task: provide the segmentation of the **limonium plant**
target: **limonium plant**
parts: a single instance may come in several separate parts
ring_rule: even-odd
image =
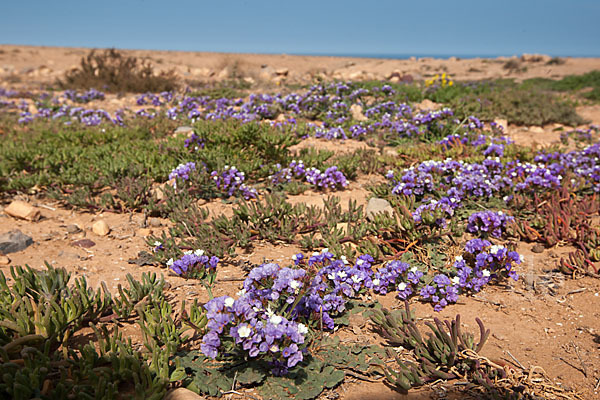
[[[201,349],[207,357],[224,359],[234,357],[268,361],[275,375],[282,375],[302,361],[307,350],[307,345],[315,330],[335,329],[335,318],[346,310],[347,301],[371,290],[376,293],[385,294],[395,289],[399,298],[405,300],[417,296],[422,300],[432,302],[435,310],[439,311],[449,304],[457,301],[460,294],[476,292],[495,279],[502,279],[508,276],[519,279],[513,267],[521,262],[521,256],[501,245],[492,245],[488,240],[474,239],[466,243],[464,255],[458,257],[447,273],[438,273],[431,276],[404,262],[395,260],[384,265],[377,270],[373,268],[374,259],[369,255],[360,255],[352,265],[344,256],[338,259],[327,249],[314,253],[307,260],[302,253],[293,256],[294,265],[286,268],[274,263],[263,264],[250,271],[237,298],[224,296],[212,299],[206,304],[208,332],[203,336]]]

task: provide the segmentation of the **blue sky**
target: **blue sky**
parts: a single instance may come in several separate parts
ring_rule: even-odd
[[[534,52],[560,56],[600,56],[600,0],[488,0],[364,1],[348,0],[344,1],[230,0],[197,1],[115,0],[94,1],[84,0],[32,1],[6,1],[0,8],[0,43],[33,45],[233,52],[305,54],[346,54],[463,55],[509,55]]]

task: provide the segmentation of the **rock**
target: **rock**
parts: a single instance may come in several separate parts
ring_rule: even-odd
[[[534,133],[543,133],[545,132],[543,128],[539,126],[531,126],[527,129],[531,132]]]
[[[159,185],[150,189],[150,193],[156,197],[156,200],[160,201],[164,199],[166,197],[165,194],[162,183],[161,185]],[[173,182],[170,181],[170,184],[173,185]]]
[[[280,68],[276,70],[275,69],[275,74],[279,76],[287,76],[289,73],[289,69],[287,68]]]
[[[175,129],[174,133],[175,135],[180,134],[191,134],[194,132],[194,128],[189,126],[179,126],[179,127]]]
[[[368,118],[363,114],[363,110],[361,106],[358,104],[352,104],[350,107],[350,112],[353,118],[357,121],[366,121]]]
[[[417,104],[416,105],[417,108],[421,110],[436,110],[440,108],[440,104],[438,104],[428,99],[424,99],[424,100]]]
[[[80,239],[82,240],[78,240],[71,243],[72,246],[76,247],[89,248],[93,247],[96,243],[89,239]]]
[[[224,67],[218,74],[217,72],[216,79],[219,80],[224,80],[229,78],[231,74],[229,67]]]
[[[210,76],[211,72],[212,71],[208,68],[204,67],[205,68],[193,68],[191,71],[192,74],[195,75],[199,76],[206,77]]]
[[[150,218],[149,221],[150,226],[155,228],[160,227],[162,226],[162,222],[157,218]]]
[[[364,79],[365,72],[363,71],[356,71],[348,73],[347,78],[349,80],[360,80]]]
[[[366,213],[367,219],[372,220],[374,215],[381,213],[386,213],[393,214],[394,211],[391,205],[387,200],[375,197],[370,199],[367,205],[366,209]]]
[[[258,77],[262,80],[271,80],[276,74],[276,72],[272,67],[268,66],[264,66],[260,71],[258,75]]]
[[[31,221],[37,221],[41,216],[40,211],[36,208],[27,203],[20,201],[12,201],[4,210],[5,213],[9,215],[14,217]]]
[[[178,388],[168,392],[163,400],[205,400],[205,397],[201,396],[190,390],[185,388]]]
[[[110,231],[110,229],[107,223],[103,220],[99,220],[92,225],[92,231],[96,234],[100,236],[106,236]]]
[[[136,235],[140,237],[144,237],[144,238],[149,236],[153,233],[152,229],[148,228],[142,228],[137,231]]]
[[[0,236],[0,252],[6,254],[21,251],[33,244],[33,239],[25,234],[18,230],[13,230],[1,235]]]
[[[0,265],[4,266],[9,265],[11,261],[8,257],[4,255],[0,255]]]
[[[256,83],[255,79],[254,79],[251,77],[245,77],[244,76],[243,81],[251,85],[254,85]]]
[[[67,225],[66,228],[67,233],[71,234],[75,234],[81,231],[81,228],[76,224],[69,224],[71,225]]]
[[[534,253],[542,253],[545,249],[544,245],[538,243],[534,245],[531,250]]]

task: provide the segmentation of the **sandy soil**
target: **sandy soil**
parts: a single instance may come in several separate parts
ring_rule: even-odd
[[[459,304],[449,306],[441,313],[434,313],[430,305],[414,303],[417,314],[425,320],[435,317],[451,317],[460,312],[466,329],[476,331],[475,317],[479,316],[493,333],[482,355],[506,363],[540,366],[557,385],[579,390],[584,398],[597,398],[600,379],[600,281],[591,278],[571,279],[554,271],[558,257],[570,250],[564,246],[533,254],[530,244],[520,243],[518,249],[526,261],[517,271],[524,278],[515,283],[487,288],[477,296],[462,298]],[[164,274],[177,298],[209,300],[202,286],[170,274],[163,268],[131,264],[127,261],[148,248],[146,236],[153,234],[157,236],[168,227],[170,221],[160,220],[150,227],[143,226],[143,216],[139,214],[90,213],[68,210],[46,198],[22,197],[40,209],[43,218],[37,222],[17,220],[0,212],[0,234],[17,228],[34,239],[34,244],[22,252],[9,254],[10,265],[28,265],[42,269],[44,261],[56,266],[65,267],[76,276],[85,276],[94,288],[104,281],[111,291],[120,283],[126,285],[126,273],[138,279],[143,271]],[[503,69],[506,59],[440,60],[387,60],[271,55],[130,51],[134,55],[147,57],[162,69],[176,68],[182,76],[191,79],[222,79],[236,67],[242,76],[258,80],[268,67],[276,71],[269,76],[284,76],[291,81],[309,81],[316,73],[331,78],[338,76],[347,79],[355,72],[361,72],[352,79],[371,76],[377,79],[386,79],[395,74],[409,74],[416,78],[428,76],[437,72],[447,72],[459,80],[510,77],[520,79],[538,76],[555,78],[600,69],[600,59],[567,59],[563,65],[547,65],[543,62],[524,61],[527,71],[520,73]],[[52,48],[0,45],[0,88],[48,84],[79,62],[87,49]],[[373,398],[384,399],[433,398],[434,392],[417,391],[409,396],[399,395],[380,383],[367,383],[350,380],[335,391],[344,399]],[[250,252],[240,252],[237,260],[259,263],[269,260],[285,264],[299,249],[293,246],[257,243]],[[558,133],[551,126],[534,129],[530,127],[509,127],[509,134],[519,143],[544,146],[558,140]],[[235,293],[245,275],[241,265],[224,263],[219,272],[215,296]],[[369,193],[365,187],[377,177],[361,176],[347,190],[336,193],[344,206],[350,198],[365,206]],[[299,144],[297,148],[312,146],[337,151],[347,151],[366,146],[363,142],[348,141],[341,145],[324,140],[310,139]],[[372,338],[369,322],[363,320],[358,329],[342,328],[350,341],[363,342]],[[310,191],[288,198],[293,203],[321,204],[325,194]],[[579,108],[580,115],[600,124],[600,106],[594,105]],[[90,229],[96,220],[105,220],[112,230],[108,236],[97,236]],[[213,214],[231,213],[231,206],[218,202],[206,204]],[[387,307],[399,307],[399,302],[392,294],[377,299]],[[86,249],[72,245],[75,240],[90,239],[96,244]],[[76,223],[82,231],[69,234],[67,227]],[[7,274],[11,266],[5,264],[0,270]]]
[[[317,76],[328,78],[356,80],[363,79],[397,79],[409,75],[414,79],[421,79],[445,72],[457,80],[474,80],[498,78],[514,78],[518,80],[536,77],[558,78],[571,74],[579,74],[600,68],[600,58],[564,58],[565,63],[558,65],[548,65],[549,56],[522,55],[521,57],[486,59],[479,58],[469,59],[450,58],[445,60],[428,58],[400,60],[340,57],[245,54],[226,53],[127,50],[123,53],[149,60],[159,70],[176,70],[184,79],[201,81],[222,80],[234,76],[259,81],[275,81],[284,79],[290,82],[310,82]],[[46,84],[54,81],[68,70],[77,67],[82,57],[88,54],[89,49],[30,46],[0,45],[0,83],[7,83]],[[519,68],[506,69],[505,64],[511,59]]]

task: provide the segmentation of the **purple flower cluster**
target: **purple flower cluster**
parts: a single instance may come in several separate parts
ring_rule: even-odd
[[[172,170],[168,177],[170,181],[173,180],[173,186],[176,187],[176,179],[189,180],[191,172],[196,170],[196,164],[193,162],[189,162],[184,164],[179,164],[176,168]]]
[[[440,200],[432,200],[428,203],[420,205],[412,214],[414,222],[420,224],[442,228],[446,228],[448,224],[447,218],[451,218],[454,214],[454,210],[447,198]]]
[[[327,188],[345,187],[349,184],[345,176],[342,172],[338,170],[337,166],[331,166],[322,172],[318,169],[314,168],[310,168],[306,170],[306,181],[320,188],[329,189]]]
[[[211,171],[211,176],[215,183],[218,189],[227,191],[228,197],[239,191],[245,199],[256,198],[258,193],[255,189],[244,184],[245,176],[244,172],[240,171],[235,166],[225,166],[221,172],[215,171]]]
[[[190,148],[196,151],[205,147],[205,140],[199,136],[195,133],[191,133],[193,134],[185,140],[184,145],[185,148]]]
[[[292,321],[268,308],[263,308],[253,293],[248,292],[236,299],[226,296],[218,297],[211,300],[205,305],[208,320],[207,324],[208,332],[202,338],[201,351],[209,357],[216,358],[219,354],[219,350],[225,349],[224,353],[236,350],[245,354],[251,358],[267,358],[272,362],[274,374],[282,375],[303,360],[303,346],[308,329],[304,324]]]
[[[92,88],[82,93],[78,93],[74,90],[64,90],[63,97],[77,103],[87,103],[93,100],[105,100],[105,95],[104,93]]]
[[[136,99],[136,104],[141,106],[142,105],[152,105],[157,107],[171,102],[174,98],[174,93],[166,91],[159,94],[146,93],[139,95]]]
[[[303,360],[305,337],[311,327],[323,327],[334,329],[334,317],[345,311],[346,301],[369,289],[384,295],[392,288],[396,290],[399,298],[406,299],[415,295],[434,303],[436,312],[457,301],[459,294],[472,291],[477,292],[494,278],[508,276],[517,279],[513,266],[522,262],[518,254],[498,245],[493,245],[487,240],[475,239],[466,243],[464,257],[457,257],[449,274],[437,274],[428,279],[423,272],[400,261],[392,261],[377,270],[373,270],[373,258],[368,255],[359,256],[354,264],[350,264],[344,256],[337,260],[327,249],[312,254],[308,260],[301,254],[293,255],[294,267],[282,267],[274,263],[267,263],[253,269],[245,280],[237,299],[226,296],[213,299],[206,304],[208,332],[203,336],[201,349],[208,357],[215,358],[219,356],[241,352],[251,358],[265,358],[271,361],[274,373],[283,374]],[[191,259],[184,265],[195,265],[194,253],[189,253],[179,260],[170,264],[182,271],[185,257]],[[204,264],[211,263],[204,258]]]
[[[310,168],[306,169],[302,160],[297,161],[293,160],[287,168],[282,168],[280,164],[275,165],[276,172],[269,177],[272,183],[276,184],[289,182],[295,178],[299,179],[304,178],[309,183],[323,189],[343,187],[347,186],[348,182],[344,174],[334,166],[328,168],[323,172],[315,168]]]
[[[467,230],[469,232],[482,235],[490,235],[499,239],[505,232],[508,224],[514,221],[514,217],[508,215],[500,211],[496,212],[490,211],[484,211],[480,212],[476,212],[470,215],[468,219]]]
[[[207,255],[205,255],[203,250],[190,251],[186,251],[182,257],[176,260],[170,259],[167,262],[167,266],[176,274],[185,278],[203,278],[208,274],[215,275],[219,258],[213,256],[209,258]]]
[[[279,164],[275,165],[276,172],[269,177],[269,178],[273,184],[285,183],[289,182],[294,178],[303,178],[306,174],[306,170],[304,164],[302,160],[294,160],[289,163],[288,167],[284,168]]]

